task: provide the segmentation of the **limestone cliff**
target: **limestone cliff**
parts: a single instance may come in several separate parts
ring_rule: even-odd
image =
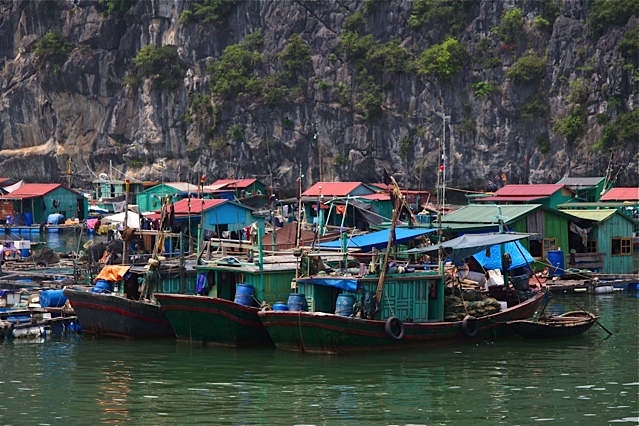
[[[191,180],[257,176],[265,183],[291,190],[301,174],[306,185],[321,179],[379,181],[384,166],[405,186],[433,189],[443,153],[448,186],[481,190],[494,175],[505,173],[510,183],[553,183],[564,176],[616,176],[618,185],[637,185],[638,141],[639,0],[441,1],[409,0],[244,0],[0,0],[0,175],[34,181],[58,181],[70,158],[76,166],[76,178],[92,179],[92,173],[106,172],[115,178],[125,175],[144,180]]]

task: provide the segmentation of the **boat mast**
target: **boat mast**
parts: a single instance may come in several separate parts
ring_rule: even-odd
[[[395,201],[393,207],[393,212],[391,222],[391,226],[383,263],[381,269],[376,293],[377,301],[381,303],[381,299],[387,266],[396,226],[396,223],[399,216],[401,203],[402,199],[402,195],[397,183],[391,175],[390,177],[393,187],[392,191],[395,197]]]

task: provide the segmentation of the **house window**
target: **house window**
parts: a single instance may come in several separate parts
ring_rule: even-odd
[[[619,256],[630,255],[632,254],[632,238],[611,238],[611,255],[615,255]]]
[[[588,253],[597,253],[598,251],[598,240],[596,239],[588,239],[586,246],[585,252]]]
[[[555,250],[557,246],[556,243],[556,238],[545,238],[543,241],[544,256],[546,256],[549,250]]]

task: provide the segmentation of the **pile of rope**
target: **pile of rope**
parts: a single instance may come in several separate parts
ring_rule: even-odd
[[[499,312],[501,309],[501,305],[499,301],[493,298],[479,298],[471,296],[466,292],[463,297],[452,295],[446,296],[444,302],[444,321],[462,321],[466,315],[471,315],[478,318]]]

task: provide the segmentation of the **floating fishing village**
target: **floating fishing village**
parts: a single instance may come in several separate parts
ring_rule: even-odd
[[[639,62],[639,0],[0,0],[0,426],[80,424],[180,425],[185,424],[315,425],[563,425],[639,424]]]
[[[582,309],[550,316],[543,312],[553,292],[638,293],[636,252],[639,188],[608,188],[605,177],[566,179],[554,184],[504,184],[494,192],[469,195],[467,206],[445,204],[442,190],[435,194],[402,188],[386,170],[378,183],[320,181],[305,189],[299,184],[297,197],[283,199],[257,179],[221,180],[208,183],[203,175],[198,185],[185,182],[153,183],[111,179],[103,173],[86,193],[57,184],[15,182],[1,178],[0,219],[3,223],[0,331],[5,339],[42,338],[56,332],[132,339],[161,338],[232,347],[261,346],[284,350],[327,354],[412,348],[437,343],[477,341],[514,333],[533,338],[562,338],[587,331],[595,322],[608,332],[595,315]],[[59,232],[78,245],[71,253],[56,253],[44,243],[32,243],[30,236]]]

